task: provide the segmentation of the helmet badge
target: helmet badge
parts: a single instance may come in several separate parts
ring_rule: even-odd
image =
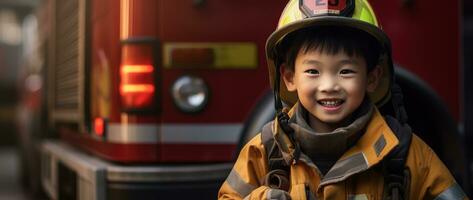
[[[325,16],[329,15],[332,16],[340,16],[351,17],[354,9],[354,0],[299,0],[299,7],[302,12],[306,17]]]

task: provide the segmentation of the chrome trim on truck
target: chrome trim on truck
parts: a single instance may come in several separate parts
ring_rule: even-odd
[[[58,199],[58,191],[59,191],[57,166],[61,163],[74,172],[77,176],[77,199],[84,200],[100,200],[107,199],[107,188],[109,184],[123,183],[128,184],[156,183],[165,185],[168,183],[186,183],[197,184],[212,181],[218,182],[225,179],[233,166],[233,163],[202,164],[172,164],[134,165],[121,165],[105,161],[91,155],[83,152],[65,143],[58,140],[47,140],[42,143],[41,148],[43,168],[42,173],[43,186],[47,192],[51,199]]]
[[[112,166],[107,167],[107,180],[121,182],[149,182],[151,181],[168,182],[201,181],[218,180],[226,177],[230,171],[233,165],[232,163],[225,163],[223,164],[212,164],[190,165],[173,165],[142,167],[134,167]]]

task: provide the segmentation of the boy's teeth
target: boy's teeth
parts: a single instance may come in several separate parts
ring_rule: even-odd
[[[327,101],[320,101],[321,104],[325,106],[336,106],[340,105],[342,101],[340,100],[331,100]]]

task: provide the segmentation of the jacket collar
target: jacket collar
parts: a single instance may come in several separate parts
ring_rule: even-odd
[[[347,126],[340,127],[330,132],[322,133],[316,131],[308,125],[307,120],[308,111],[300,104],[295,110],[290,126],[294,129],[296,141],[300,144],[301,150],[316,162],[317,159],[324,160],[330,159],[334,162],[344,154],[362,135],[366,126],[370,120],[373,112],[373,106],[369,101],[365,101],[360,107],[354,115]]]
[[[375,109],[371,120],[367,126],[365,134],[361,137],[355,145],[350,149],[339,159],[322,180],[321,186],[345,180],[352,175],[362,172],[374,166],[382,161],[399,143],[399,141],[386,122],[383,117],[377,109]]]
[[[321,181],[319,188],[325,185],[342,181],[355,174],[357,174],[367,170],[374,166],[384,159],[399,143],[399,141],[388,125],[379,111],[375,108],[371,119],[366,128],[366,131],[356,143],[356,144],[346,151],[325,176]],[[289,138],[282,131],[279,127],[276,119],[273,124],[273,135],[283,155],[284,160],[289,163],[294,163],[294,145],[290,143]],[[296,104],[288,113],[291,117],[294,113],[294,108],[298,105]],[[304,158],[303,160],[307,165],[308,163]]]

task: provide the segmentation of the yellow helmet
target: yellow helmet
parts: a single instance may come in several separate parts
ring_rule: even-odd
[[[282,81],[279,80],[279,68],[282,63],[283,58],[277,52],[277,48],[286,37],[290,33],[306,28],[313,27],[333,26],[340,27],[347,27],[360,30],[374,37],[380,44],[383,49],[381,53],[379,65],[383,68],[383,75],[376,90],[369,94],[372,101],[379,106],[383,105],[390,97],[390,89],[393,82],[393,66],[391,56],[391,47],[389,39],[379,26],[375,14],[372,9],[367,0],[290,0],[283,11],[279,20],[278,27],[269,37],[266,44],[266,57],[268,65],[271,87],[275,90],[276,104],[279,105],[279,98],[290,107],[297,101],[297,94],[294,92],[289,92]]]

